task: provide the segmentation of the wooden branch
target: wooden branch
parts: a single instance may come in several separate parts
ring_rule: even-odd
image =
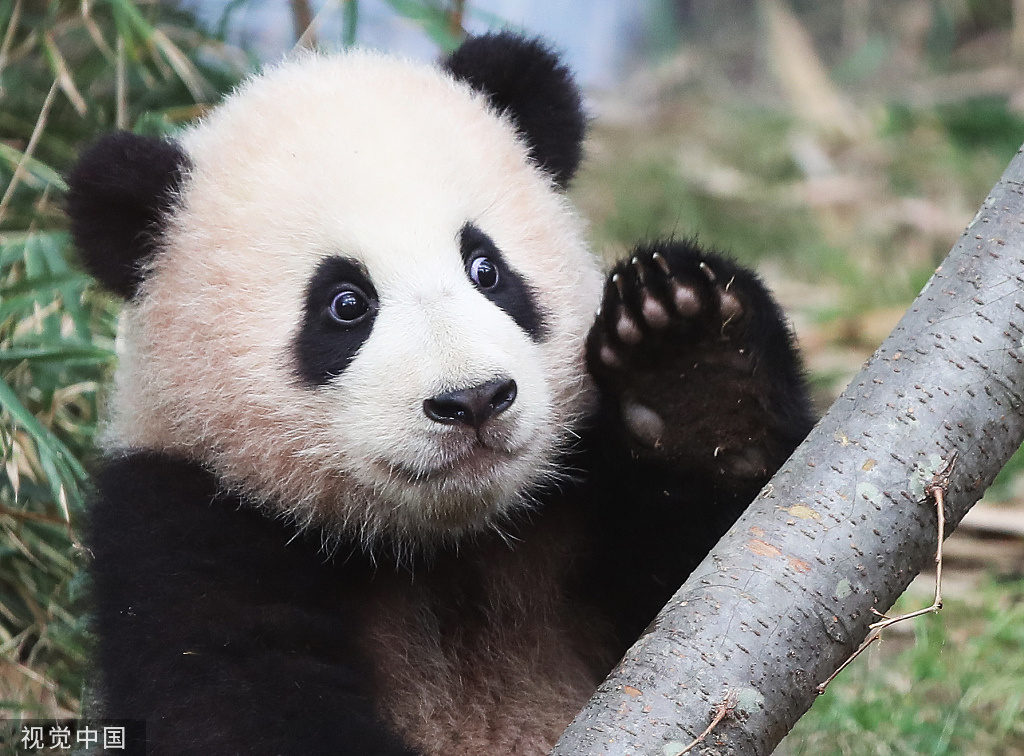
[[[941,497],[948,530],[952,530],[1024,439],[1024,158],[1019,152],[965,233],[897,327],[806,440],[661,613],[557,743],[553,756],[588,754],[656,754],[695,740],[726,693],[736,696],[735,716],[724,717],[693,753],[769,754],[814,700],[817,688],[861,645],[878,613],[886,611],[936,552],[937,508],[923,503],[934,477],[955,448],[960,454]]]
[[[875,641],[881,638],[882,632],[890,626],[930,613],[938,612],[943,606],[941,592],[943,543],[945,536],[945,494],[948,489],[951,474],[957,455],[957,450],[953,449],[942,468],[934,475],[932,484],[926,487],[926,493],[933,501],[936,508],[937,522],[937,542],[935,558],[936,567],[935,588],[933,603],[928,607],[891,617],[879,612],[872,607],[871,611],[881,619],[870,625],[868,635],[858,648],[825,680],[817,686],[816,691],[819,695],[823,693],[828,685],[850,664]]]

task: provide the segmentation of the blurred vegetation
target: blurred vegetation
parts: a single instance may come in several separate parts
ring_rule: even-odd
[[[799,332],[820,406],[825,408],[884,336],[961,232],[1024,138],[1024,74],[1017,73],[1024,19],[1014,18],[1011,0],[834,0],[825,4],[807,0],[662,0],[652,47],[660,57],[614,93],[592,93],[598,116],[574,197],[591,222],[595,248],[611,259],[642,237],[693,234],[757,267],[783,300]],[[254,0],[230,0],[212,32],[179,7],[142,0],[0,0],[0,445],[5,472],[0,481],[0,715],[64,715],[79,712],[87,682],[89,645],[80,526],[83,492],[100,409],[98,391],[112,371],[117,303],[94,289],[72,264],[62,207],[63,174],[87,140],[115,126],[153,134],[170,133],[195,118],[256,64],[251,56],[222,42],[235,12]],[[920,619],[843,673],[782,746],[787,754],[1024,753],[1023,583],[990,581],[968,598],[951,595],[942,614]],[[455,46],[470,6],[445,0],[380,0],[422,28],[443,50]],[[305,0],[291,0],[297,36],[303,45],[322,43],[315,9]],[[1017,500],[1024,457],[1017,457],[998,479],[994,497]],[[340,4],[342,45],[358,40],[360,0]]]
[[[245,61],[202,33],[190,15],[175,10],[123,0],[76,3],[53,0],[1,0],[0,5],[0,187],[0,440],[5,474],[0,479],[0,714],[71,715],[79,710],[89,655],[82,568],[85,556],[78,532],[87,474],[83,465],[92,450],[98,415],[97,389],[112,371],[117,303],[93,290],[88,278],[73,267],[61,205],[64,188],[62,177],[85,142],[100,132],[123,126],[160,134],[197,115],[239,78]]]
[[[1024,139],[1024,74],[1013,62],[1013,18],[1008,1],[998,14],[964,2],[847,0],[825,3],[773,0],[678,0],[670,4],[687,27],[687,43],[664,55],[655,66],[638,70],[618,93],[595,97],[597,112],[587,162],[573,195],[591,222],[595,245],[608,260],[621,255],[639,238],[668,235],[693,235],[759,268],[791,313],[806,354],[823,411],[884,337],[954,243]],[[944,58],[937,61],[930,40],[948,24],[952,43]]]

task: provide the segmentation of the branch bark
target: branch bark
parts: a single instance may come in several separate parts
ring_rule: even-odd
[[[885,612],[921,569],[932,562],[936,548],[937,514],[924,489],[955,448],[959,456],[945,500],[945,517],[952,531],[1024,439],[1024,156],[1019,152],[967,230],[890,336],[749,509],[685,583],[560,739],[552,756],[677,753],[706,729],[723,700],[733,697],[735,708],[692,753],[769,754],[813,702],[816,689],[861,643],[878,611]]]

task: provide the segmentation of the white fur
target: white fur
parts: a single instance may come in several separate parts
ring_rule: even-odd
[[[246,84],[180,140],[192,163],[166,237],[137,301],[126,308],[108,447],[157,449],[198,459],[255,499],[302,524],[319,523],[329,533],[360,533],[369,544],[385,533],[404,543],[426,543],[495,525],[502,514],[525,503],[529,487],[553,471],[553,459],[588,406],[591,391],[583,363],[583,342],[600,297],[601,276],[577,217],[546,175],[531,163],[510,122],[489,110],[485,98],[438,70],[364,52],[332,57],[308,55],[283,64]],[[381,299],[370,337],[343,374],[321,387],[310,387],[297,380],[292,345],[301,321],[305,287],[318,262],[330,254],[361,260]],[[472,221],[493,239],[503,255],[536,292],[548,326],[548,336],[537,344],[469,282],[458,251],[458,232]],[[512,376],[518,385],[518,399],[480,434],[486,449],[461,428],[434,423],[423,414],[422,401],[436,393],[487,381],[498,375]]]

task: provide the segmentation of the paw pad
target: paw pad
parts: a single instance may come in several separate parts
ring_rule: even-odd
[[[621,408],[623,422],[638,441],[653,448],[659,446],[665,430],[665,423],[662,417],[650,408],[631,399],[624,397]]]

